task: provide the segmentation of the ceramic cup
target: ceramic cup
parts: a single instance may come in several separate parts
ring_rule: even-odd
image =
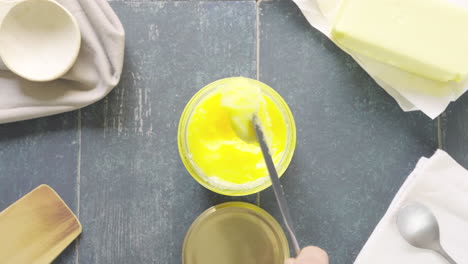
[[[0,25],[0,56],[8,69],[20,76],[31,81],[50,81],[60,77],[70,70],[77,59],[81,43],[81,33],[77,22],[70,12],[65,9],[62,5],[52,0],[25,0],[17,3],[8,11]]]

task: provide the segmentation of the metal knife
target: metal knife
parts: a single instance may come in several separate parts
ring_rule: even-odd
[[[268,144],[265,138],[262,127],[261,122],[257,115],[253,115],[253,123],[255,130],[257,139],[260,145],[267,168],[271,179],[272,185],[277,202],[281,212],[284,223],[289,234],[289,238],[297,255],[300,251],[300,247],[296,237],[294,229],[292,224],[292,220],[290,215],[289,208],[286,201],[284,192],[279,180],[278,174],[276,170],[275,166],[270,153]]]

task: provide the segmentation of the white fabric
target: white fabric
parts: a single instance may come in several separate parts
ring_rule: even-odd
[[[10,72],[0,60],[0,123],[4,123],[50,115],[77,109],[98,101],[106,95],[118,84],[122,70],[123,64],[125,39],[124,30],[118,18],[109,5],[106,0],[56,0],[74,15],[79,24],[82,35],[82,43],[79,56],[75,64],[69,72],[59,80],[43,83],[36,83],[25,80]],[[17,0],[0,0],[0,21],[6,13]]]
[[[431,80],[415,75],[386,64],[379,62],[367,57],[345,50],[349,54],[353,57],[362,68],[368,72],[373,79],[395,99],[404,111],[420,110],[431,118],[435,118],[445,110],[449,103],[459,98],[464,92],[468,90],[468,80],[460,83],[444,83]],[[310,24],[330,38],[331,25],[338,8],[342,0],[294,0]],[[468,7],[468,0],[447,0],[465,7]],[[434,18],[435,22],[438,19]]]
[[[425,205],[432,210],[438,220],[440,228],[442,245],[451,256],[460,264],[468,262],[468,171],[454,161],[446,152],[439,150],[429,159],[421,158],[414,169],[395,197],[384,216],[375,229],[355,261],[355,264],[411,264],[446,264],[445,260],[432,251],[415,248],[408,244],[400,235],[395,224],[396,214],[400,208],[409,202],[417,201]]]

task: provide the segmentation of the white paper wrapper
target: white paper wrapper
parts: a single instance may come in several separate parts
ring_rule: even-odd
[[[460,83],[443,83],[425,78],[377,61],[350,51],[344,50],[353,57],[362,68],[368,72],[373,79],[395,99],[404,111],[409,111],[420,110],[433,119],[442,113],[451,102],[459,98],[464,92],[468,90],[468,80]],[[330,38],[331,26],[335,15],[342,0],[293,0],[299,7],[310,24]],[[468,7],[468,0],[446,0],[464,7]]]
[[[459,263],[468,263],[468,171],[461,166],[444,151],[439,150],[429,159],[422,157],[413,171],[402,186],[389,207],[386,213],[375,229],[356,259],[354,264],[402,264],[406,263],[417,264],[443,264],[448,263],[435,252],[416,248],[407,243],[400,235],[396,225],[396,216],[400,208],[410,202],[419,202],[430,208],[438,220],[440,229],[441,242],[446,251]]]

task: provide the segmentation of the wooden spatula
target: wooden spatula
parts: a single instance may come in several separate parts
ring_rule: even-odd
[[[76,217],[64,202],[52,188],[46,185],[41,185],[23,197],[0,213],[0,263],[5,264],[43,264],[50,263],[81,233],[82,229],[81,225]]]

